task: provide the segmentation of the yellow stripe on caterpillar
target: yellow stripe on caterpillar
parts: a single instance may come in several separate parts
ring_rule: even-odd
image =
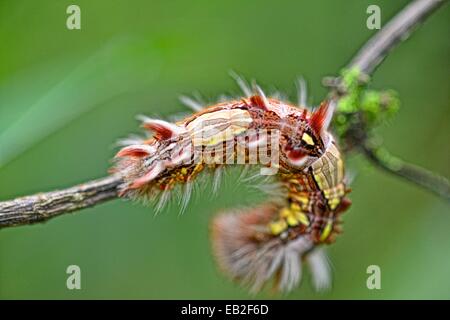
[[[194,146],[214,146],[226,141],[233,139],[236,136],[246,131],[249,127],[253,120],[248,112],[240,109],[227,109],[206,113],[198,117],[186,125],[186,127],[191,134]]]
[[[274,235],[278,235],[280,234],[287,229],[288,226],[285,220],[283,219],[281,219],[274,222],[270,223],[270,229],[272,234]]]
[[[309,198],[307,196],[303,195],[295,194],[296,193],[291,193],[290,192],[289,197],[292,198],[300,203],[302,206],[303,207],[307,206],[309,202]]]
[[[337,208],[336,207],[340,204],[340,198],[336,197],[329,199],[328,202],[329,207],[333,210]]]
[[[331,220],[329,220],[326,224],[322,232],[320,237],[320,241],[325,241],[331,233],[333,224],[333,221]]]
[[[300,223],[306,226],[309,226],[310,222],[308,216],[305,214],[301,212],[297,212],[296,215],[296,217]]]

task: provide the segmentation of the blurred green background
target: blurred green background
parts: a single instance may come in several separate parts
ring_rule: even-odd
[[[301,74],[308,80],[312,103],[317,105],[327,92],[321,85],[322,76],[335,74],[346,64],[355,52],[375,31],[366,29],[366,7],[371,4],[380,5],[383,24],[409,1],[335,1],[101,1],[10,1],[0,0],[0,200],[68,186],[105,175],[116,150],[115,140],[139,131],[135,115],[140,113],[163,117],[187,111],[178,101],[178,95],[198,92],[210,103],[223,93],[238,93],[238,88],[227,72],[234,70],[258,81],[266,89],[278,88],[295,99],[295,78]],[[220,209],[255,203],[261,197],[251,189],[236,185],[235,171],[223,181],[218,198],[211,198],[207,192],[198,192],[182,217],[173,203],[155,218],[151,208],[119,199],[70,215],[65,215],[44,224],[0,230],[0,298],[71,298],[206,299],[251,298],[246,291],[219,274],[212,258],[208,236],[208,221]],[[329,250],[333,265],[334,287],[328,294],[313,293],[307,272],[301,287],[285,297],[261,293],[256,298],[327,299],[331,298],[362,299],[450,298],[450,212],[448,204],[412,185],[373,169],[363,158],[351,157],[348,167],[356,177],[352,185],[352,208],[345,215],[344,233]],[[373,87],[396,89],[403,105],[398,116],[380,130],[386,146],[400,156],[449,177],[449,52],[450,11],[447,6],[434,15],[409,40],[394,51],[374,75]],[[82,274],[82,290],[66,290],[66,269],[69,264],[80,265]],[[382,272],[382,290],[366,289],[366,267],[372,264],[380,265]],[[72,3],[81,7],[81,30],[67,30],[66,9]]]

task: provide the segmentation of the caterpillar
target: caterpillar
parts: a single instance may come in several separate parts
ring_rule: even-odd
[[[289,292],[301,282],[303,261],[310,267],[314,286],[319,290],[330,287],[330,266],[320,245],[332,243],[342,230],[341,214],[351,205],[346,195],[349,191],[344,181],[344,163],[336,142],[329,130],[335,104],[333,100],[322,102],[314,112],[306,107],[304,89],[300,93],[300,102],[298,106],[273,97],[267,97],[260,87],[254,83],[252,88],[242,79],[237,76],[237,81],[244,93],[243,97],[222,102],[204,108],[190,99],[182,99],[196,112],[181,120],[173,123],[141,116],[142,127],[150,133],[145,137],[128,139],[116,155],[113,171],[121,174],[124,182],[120,187],[120,196],[135,199],[152,200],[158,198],[156,210],[160,210],[170,197],[171,192],[178,188],[182,190],[181,210],[185,209],[191,195],[195,179],[204,172],[210,172],[214,178],[214,190],[224,167],[232,165],[254,165],[261,168],[259,174],[269,176],[275,180],[278,192],[270,192],[272,196],[268,201],[253,208],[231,210],[218,214],[211,223],[211,233],[213,252],[220,269],[253,292],[258,292],[271,281],[275,290]]]

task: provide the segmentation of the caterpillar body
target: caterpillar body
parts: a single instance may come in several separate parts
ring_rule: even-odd
[[[310,266],[314,284],[317,289],[324,289],[330,285],[329,265],[320,245],[326,243],[332,243],[341,231],[341,215],[351,204],[345,196],[349,192],[344,182],[344,162],[333,137],[328,130],[334,107],[334,101],[325,101],[313,113],[304,106],[298,106],[273,98],[268,98],[257,85],[251,90],[238,78],[246,97],[220,103],[204,108],[188,101],[196,113],[176,123],[142,117],[143,127],[153,134],[147,138],[128,140],[116,156],[116,161],[113,171],[120,173],[124,180],[119,196],[137,199],[159,198],[157,209],[162,207],[177,186],[183,187],[182,210],[187,206],[195,178],[204,171],[212,171],[215,178],[219,177],[222,169],[228,165],[237,164],[262,166],[261,174],[272,175],[277,182],[278,196],[257,207],[244,210],[234,210],[220,214],[213,220],[211,231],[214,252],[221,270],[256,292],[273,279],[275,288],[282,291],[290,291],[301,281],[303,260]]]

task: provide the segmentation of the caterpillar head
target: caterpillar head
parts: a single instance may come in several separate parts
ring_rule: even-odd
[[[283,150],[288,163],[294,167],[302,169],[310,165],[324,154],[332,139],[332,135],[327,131],[334,111],[334,102],[324,101],[308,118],[305,110],[300,117],[296,116],[290,122],[296,123],[296,125],[288,125],[284,136],[284,141]]]

